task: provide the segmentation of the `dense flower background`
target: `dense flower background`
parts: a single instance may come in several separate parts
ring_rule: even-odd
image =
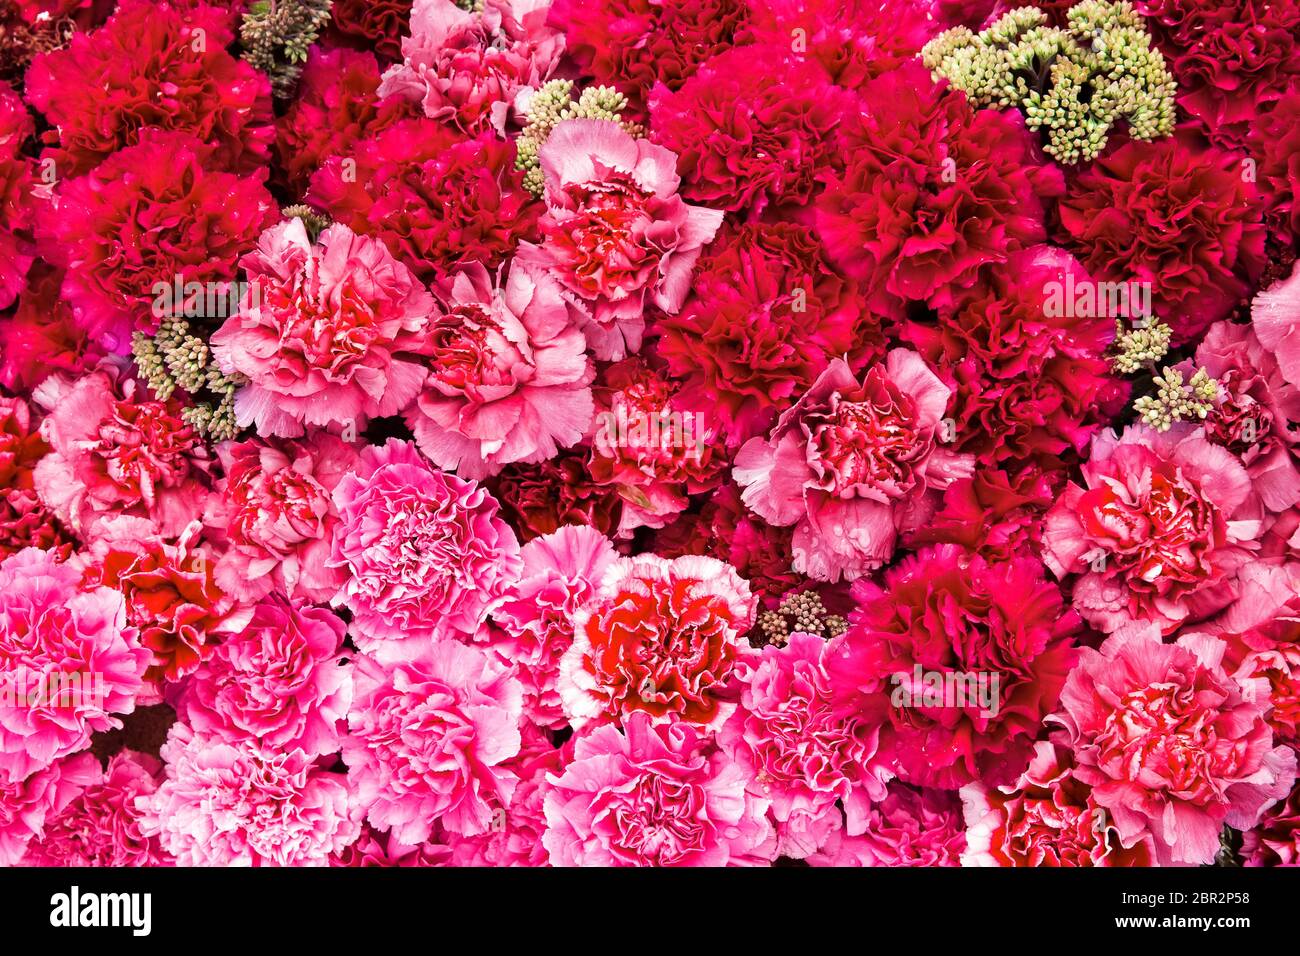
[[[217,866],[1027,866],[1300,865],[1300,206],[1300,5],[1293,0],[1050,0],[1043,14],[1077,49],[1149,84],[1117,106],[1095,156],[1068,163],[1043,147],[1064,122],[1034,84],[1065,83],[1041,48],[999,108],[922,54],[1027,14],[992,0],[0,0],[0,865]]]

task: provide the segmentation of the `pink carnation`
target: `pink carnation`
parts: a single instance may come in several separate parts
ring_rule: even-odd
[[[757,600],[734,568],[712,557],[686,556],[668,560],[649,553],[617,560],[605,573],[597,595],[578,613],[574,641],[561,660],[558,686],[570,724],[579,728],[590,720],[626,720],[631,713],[645,712],[660,720],[676,719],[717,728],[735,708],[733,682],[737,661],[749,648],[741,639],[753,623]]]
[[[105,587],[81,588],[79,571],[59,562],[55,554],[31,548],[0,561],[0,713],[0,779],[18,780],[88,746],[93,733],[122,726],[113,715],[131,713],[141,690],[150,652],[138,644],[134,630],[128,626],[122,595]]]
[[[141,830],[142,810],[138,802],[146,801],[157,790],[160,765],[155,758],[127,750],[114,755],[104,771],[93,761],[94,778],[68,805],[47,819],[43,836],[30,845],[22,864],[29,866],[123,867],[164,866],[171,863],[170,857],[160,846],[156,836],[145,836]]]
[[[248,737],[271,749],[300,749],[309,756],[336,752],[339,746],[338,724],[345,716],[351,697],[351,680],[340,654],[346,626],[328,609],[296,605],[275,593],[257,604],[245,629],[226,639],[192,676],[177,709],[181,716],[199,734],[238,743]]]
[[[1261,344],[1275,355],[1277,364],[1283,378],[1293,386],[1300,387],[1300,264],[1293,268],[1290,277],[1273,285],[1256,296],[1252,304],[1252,327]]]
[[[768,438],[751,438],[737,455],[732,476],[745,488],[743,500],[754,512],[775,525],[794,525],[795,570],[819,580],[853,579],[882,565],[892,555],[898,534],[923,525],[936,508],[937,491],[971,472],[972,456],[954,454],[939,446],[944,436],[941,425],[951,392],[913,351],[894,348],[883,363],[870,367],[859,382],[844,360],[834,360],[802,398],[782,414]]]
[[[745,773],[695,728],[680,722],[655,724],[647,714],[633,714],[626,720],[626,735],[611,725],[599,726],[577,739],[574,759],[561,775],[548,775],[551,788],[543,803],[548,827],[542,839],[554,866],[715,866],[760,864],[772,858],[771,827],[765,817],[768,802],[747,792]]]
[[[144,805],[139,831],[153,838],[183,866],[322,866],[360,835],[360,811],[342,774],[326,770],[301,750],[265,748],[249,737],[235,744],[197,734],[183,723],[175,723],[160,753],[166,765],[166,778]]]
[[[962,865],[962,855],[967,839],[962,820],[960,804],[955,794],[946,791],[914,788],[895,781],[889,784],[884,798],[870,806],[865,816],[862,834],[853,836],[843,829],[831,833],[823,849],[808,858],[812,866],[912,867],[956,867]]]
[[[35,401],[48,411],[40,431],[53,450],[38,463],[34,476],[36,491],[61,522],[83,538],[94,538],[105,518],[125,514],[147,519],[161,536],[175,537],[201,515],[208,492],[205,484],[210,466],[208,448],[181,415],[182,407],[174,397],[165,402],[154,399],[145,384],[129,376],[121,363],[107,362],[94,371],[74,379],[60,375],[51,376],[34,392]]]
[[[1130,426],[1119,438],[1107,431],[1093,440],[1091,460],[1083,466],[1084,487],[1071,482],[1045,518],[1043,559],[1058,577],[1079,573],[1073,592],[1074,606],[1086,620],[1108,633],[1133,622],[1156,622],[1166,634],[1220,610],[1236,597],[1236,573],[1250,558],[1261,529],[1258,501],[1252,491],[1250,477],[1235,454],[1206,440],[1204,430],[1181,423],[1162,433],[1143,425]]]
[[[33,130],[33,125],[21,99],[0,79],[0,309],[7,308],[24,288],[27,273],[34,260],[34,249],[31,232],[37,206],[33,193],[36,182],[34,162],[22,151]]]
[[[605,572],[618,556],[608,538],[591,527],[567,525],[550,534],[530,540],[521,550],[523,571],[492,616],[508,638],[493,648],[516,666],[525,691],[524,706],[529,719],[545,727],[560,728],[566,724],[557,685],[560,658],[573,643],[577,612],[595,593]]]
[[[1184,636],[1174,644],[1162,644],[1158,627],[1134,626],[1111,636],[1098,651],[1085,648],[1063,691],[1061,722],[1077,766],[1075,776],[1092,787],[1093,800],[1107,811],[1123,845],[1130,846],[1149,832],[1160,865],[1209,863],[1219,850],[1219,835],[1224,824],[1239,829],[1254,828],[1264,810],[1288,794],[1296,776],[1296,754],[1284,745],[1276,746],[1264,714],[1269,706],[1265,680],[1235,680],[1221,666],[1226,644],[1207,635]]]
[[[355,234],[341,223],[327,228],[313,246],[301,219],[294,218],[270,229],[261,236],[257,250],[240,260],[251,287],[240,308],[211,338],[214,360],[227,374],[236,372],[250,380],[236,395],[236,417],[241,426],[254,425],[262,436],[296,437],[304,433],[303,425],[340,424],[360,428],[368,417],[394,415],[415,397],[425,373],[419,356],[434,303],[426,288],[375,239]]]
[[[77,797],[84,787],[98,780],[101,772],[98,761],[88,752],[54,762],[24,777],[13,779],[0,772],[0,867],[17,866],[34,837],[39,838],[44,831],[45,825]]]
[[[719,744],[746,771],[749,792],[771,801],[780,855],[804,859],[820,847],[826,836],[823,820],[831,816],[836,830],[840,824],[839,800],[848,819],[848,833],[861,834],[871,801],[885,797],[885,783],[892,775],[877,753],[879,726],[860,720],[855,714],[837,715],[832,707],[831,682],[824,666],[828,643],[818,636],[795,632],[784,647],[766,646],[759,660],[742,659],[737,666],[737,678],[741,686],[740,706],[719,732]]]
[[[591,420],[593,405],[589,385],[596,374],[585,352],[586,342],[555,280],[514,267],[502,287],[496,286],[482,265],[473,265],[453,276],[447,292],[448,311],[430,322],[428,337],[431,371],[406,418],[421,450],[439,467],[457,471],[462,477],[482,479],[510,463],[543,461],[579,441]]]
[[[490,0],[471,12],[448,0],[416,0],[412,7],[410,35],[402,39],[403,63],[393,66],[384,76],[378,95],[419,101],[425,115],[473,133],[489,128],[503,134],[516,96],[523,89],[539,87],[553,75],[563,49],[563,38],[545,25],[550,0]]]
[[[644,312],[650,303],[671,315],[680,309],[687,293],[694,264],[722,222],[723,212],[689,205],[678,196],[677,155],[645,139],[635,139],[613,121],[576,119],[558,123],[540,150],[547,208],[539,223],[544,239],[543,245],[520,244],[519,261],[555,277],[570,300],[583,312],[589,344],[599,360],[616,360],[639,350],[645,325]]]
[[[475,633],[520,571],[519,545],[512,529],[500,518],[496,501],[479,485],[430,468],[411,443],[391,438],[385,446],[366,446],[357,465],[336,487],[332,497],[340,513],[330,564],[346,570],[350,577],[335,601],[353,612],[352,633],[363,649],[382,656],[403,650],[416,651],[434,638]]]
[[[1257,827],[1243,834],[1241,852],[1247,866],[1254,867],[1277,866],[1300,867],[1300,786],[1296,786],[1285,800],[1279,802],[1264,814]]]
[[[473,836],[487,831],[494,821],[494,807],[510,802],[518,778],[502,765],[519,752],[521,741],[522,690],[507,666],[477,648],[447,639],[434,643],[418,660],[385,669],[366,657],[355,661],[356,696],[348,717],[349,734],[343,742],[343,756],[356,797],[374,827],[391,830],[392,837],[405,844],[427,841],[436,822],[451,833]]]
[[[210,538],[225,546],[215,567],[216,580],[224,590],[244,600],[256,600],[275,590],[287,596],[322,602],[332,599],[347,580],[346,570],[327,566],[339,512],[331,497],[333,490],[357,462],[357,453],[351,446],[325,431],[314,430],[301,440],[225,442],[216,449],[225,477],[218,482],[208,502],[204,518]]]

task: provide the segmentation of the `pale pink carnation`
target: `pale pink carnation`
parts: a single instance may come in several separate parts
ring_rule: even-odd
[[[497,473],[508,463],[545,461],[580,440],[591,420],[594,405],[590,385],[596,373],[586,353],[585,337],[576,325],[577,313],[564,300],[557,283],[546,275],[514,267],[504,285],[498,288],[480,263],[458,272],[447,284],[447,312],[434,320],[429,329],[430,372],[407,418],[420,449],[438,466],[477,480]]]
[[[57,761],[15,781],[0,772],[0,867],[16,866],[23,857],[32,839],[43,834],[46,823],[77,797],[84,787],[97,781],[101,773],[98,761],[88,752]]]
[[[956,479],[972,474],[974,457],[949,452],[941,443],[952,438],[943,418],[952,392],[914,351],[894,348],[883,363],[868,368],[860,383],[844,360],[835,359],[797,403],[782,414],[769,436],[748,440],[737,455],[732,475],[743,488],[743,502],[767,522],[779,526],[794,525],[794,570],[818,580],[855,579],[885,563],[892,555],[898,534],[924,526],[935,511],[940,492]]]
[[[1246,470],[1232,452],[1207,440],[1203,429],[1182,422],[1163,433],[1144,425],[1132,425],[1119,436],[1105,431],[1093,439],[1091,458],[1083,467],[1084,487],[1070,482],[1045,519],[1043,560],[1058,577],[1081,574],[1074,584],[1073,602],[1080,615],[1099,629],[1110,633],[1129,623],[1156,622],[1166,634],[1222,609],[1237,596],[1237,571],[1250,560],[1262,528],[1260,505]]]
[[[600,532],[588,526],[565,525],[553,533],[533,539],[522,547],[523,569],[519,580],[511,587],[501,605],[493,613],[493,619],[507,637],[493,648],[516,665],[524,690],[524,707],[529,719],[545,727],[560,728],[567,723],[557,685],[560,659],[573,643],[577,612],[594,594],[605,572],[618,556],[611,542]]]
[[[574,758],[562,775],[548,775],[551,787],[543,804],[548,828],[542,838],[553,866],[705,866],[756,865],[771,861],[775,850],[771,826],[765,817],[769,802],[746,791],[746,774],[699,729],[679,721],[657,725],[647,714],[632,714],[625,723],[625,734],[612,725],[600,725],[577,739]]]
[[[339,750],[339,728],[351,699],[350,673],[341,655],[345,624],[329,609],[295,605],[281,595],[272,593],[253,608],[251,619],[241,632],[227,638],[192,676],[176,709],[197,733],[238,743],[246,738],[258,739],[265,748],[300,749],[311,757]]]
[[[41,424],[41,435],[53,450],[36,465],[34,482],[41,499],[64,524],[84,539],[94,538],[103,519],[119,513],[147,518],[162,536],[174,538],[201,515],[208,492],[206,483],[211,464],[203,440],[181,417],[182,406],[174,399],[157,402],[144,384],[129,376],[123,363],[110,359],[93,371],[76,378],[59,374],[51,375],[33,393],[34,400],[48,412]]]
[[[488,127],[503,135],[516,97],[523,90],[538,87],[552,76],[563,51],[563,37],[545,25],[550,0],[488,0],[471,13],[449,0],[415,0],[410,13],[411,34],[401,40],[404,60],[386,71],[377,95],[418,101],[426,116],[475,134]]]
[[[222,589],[244,600],[257,600],[274,590],[289,596],[320,602],[331,601],[348,578],[345,570],[327,565],[339,512],[330,495],[343,477],[357,462],[357,452],[349,445],[327,432],[316,430],[300,440],[225,442],[216,449],[224,474],[208,501],[204,519],[211,539],[224,545],[214,573]]]
[[[145,836],[141,831],[140,820],[143,813],[137,802],[141,797],[146,799],[156,791],[162,764],[151,756],[127,750],[112,756],[106,771],[101,771],[97,761],[93,761],[94,779],[66,807],[47,819],[43,837],[31,844],[22,863],[27,866],[133,867],[169,865],[172,859],[160,846],[155,836]]]
[[[358,464],[336,487],[332,497],[340,513],[330,564],[348,571],[348,582],[335,600],[353,613],[352,633],[362,649],[383,658],[408,652],[417,653],[431,641],[449,635],[473,635],[519,573],[521,562],[516,535],[500,516],[497,502],[479,485],[430,468],[412,443],[390,438],[385,446],[368,446],[362,451]]]
[[[56,553],[28,548],[0,562],[0,692],[0,778],[20,779],[88,746],[93,733],[122,726],[113,715],[133,712],[151,653],[139,644],[135,630],[128,626],[123,595],[106,587],[81,588],[79,570],[59,562]]]
[[[1262,345],[1274,353],[1282,376],[1294,386],[1300,386],[1300,259],[1289,276],[1256,295],[1252,305],[1252,326]]]
[[[1296,776],[1296,754],[1288,747],[1276,744],[1265,714],[1270,705],[1266,679],[1229,677],[1222,666],[1226,643],[1207,635],[1184,635],[1174,644],[1162,644],[1158,625],[1127,627],[1109,637],[1099,650],[1084,649],[1061,694],[1062,712],[1056,717],[1074,754],[1076,778],[1092,787],[1092,800],[1105,809],[1122,845],[1131,846],[1149,832],[1160,865],[1210,863],[1219,849],[1219,835],[1224,825],[1243,830],[1255,827],[1264,811],[1289,792]]]
[[[360,835],[360,811],[342,774],[328,771],[301,750],[262,747],[252,738],[235,744],[196,734],[183,723],[175,723],[160,753],[166,765],[166,778],[153,795],[142,803],[141,833],[156,837],[180,866],[323,866]]]
[[[645,139],[634,139],[616,121],[573,119],[556,124],[539,153],[544,179],[547,211],[538,222],[544,238],[543,244],[520,243],[518,260],[556,277],[568,298],[584,312],[588,343],[599,360],[618,360],[639,350],[645,326],[644,311],[650,304],[672,315],[682,307],[696,261],[721,224],[723,212],[685,204],[678,194],[677,155]]]
[[[819,848],[832,829],[838,829],[841,802],[850,834],[862,833],[871,801],[885,798],[885,783],[892,775],[877,754],[879,724],[872,726],[853,715],[837,716],[832,706],[830,679],[824,664],[828,643],[820,637],[798,632],[790,635],[785,647],[765,646],[759,659],[740,659],[736,675],[741,686],[740,705],[718,734],[721,747],[747,772],[749,791],[770,800],[781,855],[804,859]],[[820,821],[831,814],[835,825],[829,828]]]
[[[361,428],[365,418],[397,414],[413,399],[426,373],[418,353],[435,303],[430,293],[380,240],[356,234],[342,223],[328,227],[313,246],[302,220],[295,218],[264,231],[255,250],[240,259],[250,285],[239,310],[211,338],[214,359],[225,373],[239,373],[250,380],[236,395],[236,419],[241,426],[254,425],[261,436],[297,437],[307,425],[340,425]]]
[[[436,642],[419,660],[386,668],[366,657],[355,660],[355,699],[348,718],[349,734],[343,742],[343,756],[352,785],[370,823],[407,845],[427,841],[436,823],[449,832],[471,836],[487,832],[494,822],[494,808],[510,801],[517,782],[514,774],[502,765],[519,752],[521,741],[522,690],[507,666],[481,650],[449,639]]]

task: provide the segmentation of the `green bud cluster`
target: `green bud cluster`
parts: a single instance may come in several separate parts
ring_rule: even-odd
[[[522,171],[525,187],[536,196],[541,196],[543,191],[543,176],[540,164],[539,152],[553,128],[564,120],[578,118],[606,120],[619,123],[631,135],[639,138],[645,131],[637,124],[623,122],[621,115],[627,104],[626,97],[613,88],[604,86],[588,88],[582,91],[577,100],[573,99],[573,82],[568,80],[552,80],[541,87],[532,95],[527,112],[527,122],[516,140],[516,168]]]
[[[1007,13],[978,35],[962,26],[941,33],[922,48],[922,60],[937,79],[944,78],[967,95],[975,106],[1021,109],[1029,128],[1044,131],[1048,140],[1043,149],[1062,164],[1093,160],[1106,145],[1111,128],[1123,118],[1135,140],[1148,140],[1170,135],[1174,128],[1176,83],[1129,0],[1084,0],[1067,11],[1067,28],[1053,27],[1046,13],[1034,7],[1021,7]]]
[[[275,96],[285,98],[292,96],[310,48],[331,16],[332,0],[256,0],[243,17],[240,32],[244,60],[269,76]]]
[[[1153,379],[1158,391],[1155,396],[1142,396],[1135,401],[1134,408],[1143,422],[1159,431],[1167,431],[1174,422],[1205,419],[1213,409],[1219,395],[1220,385],[1204,368],[1198,368],[1190,380],[1185,383],[1182,375],[1177,369],[1166,367],[1163,373]]]
[[[227,376],[214,365],[209,347],[201,337],[193,334],[188,324],[182,319],[167,319],[152,336],[136,331],[132,339],[132,350],[140,375],[158,400],[167,401],[179,387],[196,401],[182,410],[182,418],[199,433],[216,442],[232,438],[239,432],[234,413],[234,396],[243,379],[237,376]],[[205,392],[207,400],[198,400]]]

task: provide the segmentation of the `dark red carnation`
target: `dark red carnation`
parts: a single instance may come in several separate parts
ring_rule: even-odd
[[[566,524],[589,525],[606,534],[613,534],[620,524],[622,501],[616,488],[595,482],[587,470],[585,455],[576,451],[561,451],[557,456],[538,464],[508,464],[494,481],[496,496],[508,521],[524,542],[553,532]]]

